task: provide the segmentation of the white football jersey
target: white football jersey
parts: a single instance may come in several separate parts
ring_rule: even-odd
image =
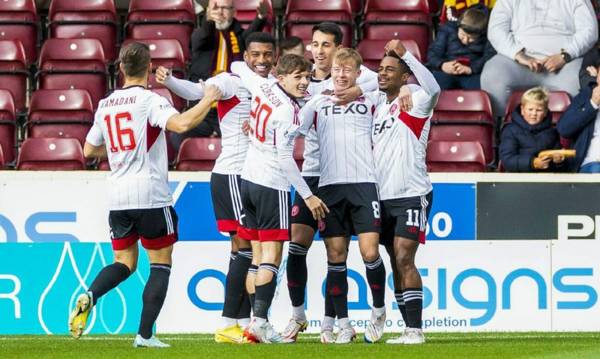
[[[427,171],[426,160],[426,151],[430,126],[430,120],[439,95],[440,89],[432,74],[409,53],[406,53],[403,59],[411,69],[421,85],[408,85],[411,92],[413,108],[408,112],[401,111],[397,99],[380,107],[373,126],[373,134],[374,152],[380,196],[381,200],[421,196],[429,193],[433,188]]]
[[[133,86],[127,88],[116,90],[110,95],[100,101],[95,116],[94,123],[86,138],[87,142],[95,146],[105,144],[111,171],[109,178],[109,209],[114,210],[153,208],[165,207],[173,204],[168,184],[168,163],[165,130],[169,118],[178,113],[167,99],[140,86]]]
[[[302,172],[303,176],[320,176],[319,155],[319,147],[317,135],[314,125],[305,135],[303,156],[304,160],[302,168]],[[321,94],[327,90],[333,90],[333,82],[330,75],[321,80],[316,79],[312,76],[307,91],[307,95],[305,98],[305,102],[300,105],[303,106],[306,101],[309,101],[313,96]],[[361,65],[361,73],[357,80],[357,84],[364,93],[370,92],[376,90],[378,86],[377,74],[366,67]]]
[[[277,82],[260,77],[243,65],[239,67],[232,65],[232,71],[239,71],[244,86],[249,89],[253,96],[249,123],[250,127],[250,144],[242,172],[242,178],[253,183],[277,190],[289,191],[292,184],[290,174],[283,169],[279,160],[279,154],[284,152],[289,154],[292,163],[291,155],[299,123],[298,117],[299,107],[298,103],[283,90]],[[304,182],[303,185],[296,188],[304,194],[303,199],[309,192]],[[294,165],[298,177],[301,181],[300,173]]]
[[[301,128],[299,133],[306,134],[313,123],[316,130],[319,143],[320,176],[319,187],[333,184],[356,183],[376,183],[375,167],[372,148],[371,128],[377,107],[386,100],[385,94],[378,92],[368,92],[352,102],[342,106],[335,104],[331,96],[323,95],[316,95],[303,107],[300,113]]]
[[[242,124],[249,119],[251,98],[251,94],[241,83],[239,76],[229,73],[222,73],[206,80],[195,83],[170,76],[165,80],[165,85],[179,96],[188,100],[198,100],[204,97],[204,86],[209,85],[214,85],[220,89],[223,95],[217,103],[217,110],[221,134],[221,152],[216,162],[212,172],[227,175],[231,174],[240,175],[242,170],[249,143],[248,137],[242,132]]]

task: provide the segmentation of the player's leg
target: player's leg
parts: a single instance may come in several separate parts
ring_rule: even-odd
[[[239,239],[237,233],[242,215],[242,207],[239,176],[214,173],[211,176],[211,194],[218,230],[222,232],[228,232],[231,240],[231,249],[230,261],[225,286],[225,295],[221,326],[215,333],[215,341],[221,343],[243,343],[243,331],[238,325],[238,318],[244,297],[246,276],[252,259],[252,255],[249,242]]]
[[[355,332],[350,323],[348,315],[348,300],[347,261],[349,237],[338,236],[336,237],[329,237],[325,238],[327,251],[328,267],[326,282],[326,295],[331,297],[334,309],[338,319],[339,331],[335,342],[341,344],[349,343],[355,338]],[[321,342],[328,343],[325,337],[329,333],[325,333],[328,328],[322,327]]]
[[[242,298],[237,317],[237,324],[242,329],[246,328],[250,322],[251,312],[251,307],[249,295],[246,288],[246,281],[249,268],[252,262],[252,250],[250,242],[239,237],[237,233],[231,238],[235,239],[231,243],[237,243],[238,253],[236,257],[236,262],[232,272],[241,277],[242,279],[240,289]]]
[[[114,258],[114,263],[103,268],[93,281],[87,292],[80,295],[77,300],[74,308],[69,315],[69,327],[71,335],[76,338],[80,337],[85,329],[89,313],[98,300],[102,296],[128,278],[137,268],[138,252],[137,240],[139,236],[134,227],[134,223],[129,216],[130,211],[110,211],[109,216],[109,225],[111,229]]]
[[[287,326],[282,333],[282,336],[289,341],[295,341],[298,333],[304,331],[307,327],[307,321],[304,308],[306,288],[308,274],[306,260],[307,254],[309,249],[312,244],[315,233],[317,229],[317,222],[301,197],[296,192],[291,214],[292,223],[291,234],[291,241],[289,244],[286,270],[289,294],[292,305],[292,317]],[[317,193],[319,177],[304,177],[312,192]]]
[[[403,298],[402,292],[403,292],[401,276],[400,272],[396,264],[396,255],[392,244],[386,244],[385,247],[387,253],[390,259],[390,265],[392,269],[393,274],[394,294],[398,308],[401,313],[402,318],[406,327],[407,320],[405,304]]]
[[[274,329],[268,321],[268,313],[276,290],[278,270],[281,262],[283,243],[289,240],[289,219],[290,197],[288,191],[277,190],[261,186],[254,185],[252,194],[256,199],[258,231],[261,250],[261,261],[256,276],[255,284],[256,294],[254,306],[254,318],[244,334],[251,339],[255,339],[262,343],[279,343],[284,340]]]
[[[393,208],[394,214],[397,218],[397,222],[395,231],[394,248],[396,263],[401,277],[402,297],[405,305],[406,315],[406,330],[400,338],[387,340],[389,343],[416,344],[421,344],[426,341],[422,331],[422,315],[423,295],[422,280],[415,263],[415,257],[420,242],[424,242],[428,214],[432,204],[432,193],[425,196],[414,197],[397,200]]]
[[[134,347],[166,347],[170,345],[160,342],[153,334],[153,327],[164,303],[166,296],[171,272],[173,245],[178,239],[177,232],[177,226],[178,220],[177,215],[173,207],[169,207],[141,210],[139,218],[136,222],[136,228],[140,234],[142,246],[146,249],[150,263],[150,273],[142,295],[143,306],[138,333],[134,342]]]
[[[257,270],[261,260],[260,244],[258,234],[256,205],[252,190],[255,185],[245,180],[241,180],[241,198],[244,215],[241,220],[241,224],[238,228],[238,237],[243,240],[250,243],[252,254],[251,264],[250,265],[246,277],[245,285],[249,298],[250,305],[254,307],[255,291],[255,279]]]
[[[368,342],[375,342],[380,340],[382,336],[386,318],[385,303],[385,284],[386,278],[385,267],[382,259],[379,253],[379,242],[381,227],[381,212],[376,185],[373,183],[363,183],[359,184],[346,185],[349,200],[352,204],[350,211],[353,225],[358,235],[359,246],[362,258],[365,264],[367,280],[371,291],[373,307],[370,322],[365,331],[364,339]]]

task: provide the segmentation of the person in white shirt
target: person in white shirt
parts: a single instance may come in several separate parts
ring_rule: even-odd
[[[313,124],[316,129],[319,151],[320,175],[317,192],[332,212],[319,222],[320,236],[326,240],[328,259],[327,292],[331,296],[340,328],[335,343],[349,343],[356,335],[348,317],[347,295],[348,291],[346,262],[348,243],[351,235],[358,235],[361,252],[366,267],[367,277],[373,297],[373,310],[372,317],[380,322],[385,322],[384,296],[385,292],[385,269],[378,250],[380,225],[380,211],[372,149],[371,131],[372,121],[378,106],[385,101],[385,94],[378,92],[369,92],[350,102],[338,104],[339,99],[328,94],[316,95],[302,108],[300,116],[302,124],[299,132],[306,135]],[[332,78],[335,92],[355,86],[356,80],[359,76],[362,59],[356,50],[344,48],[337,51],[334,57],[332,69]],[[372,337],[366,334],[365,341],[378,341],[381,337]]]
[[[281,334],[287,342],[295,342],[299,333],[307,329],[308,323],[305,312],[305,295],[308,273],[306,259],[318,226],[316,221],[300,196],[296,194],[293,202],[291,240],[288,250],[286,271],[288,283],[288,290],[292,306],[292,318]],[[311,51],[315,62],[311,75],[306,97],[300,102],[301,106],[313,96],[334,91],[331,70],[336,51],[342,47],[343,32],[337,24],[330,22],[324,22],[313,26],[312,33]],[[304,138],[304,147],[302,171],[302,175],[312,191],[317,191],[320,173],[319,158],[319,145],[314,124]],[[361,64],[360,74],[354,86],[336,90],[336,98],[338,102],[349,102],[353,101],[363,94],[377,89],[377,74]],[[330,343],[336,340],[333,331],[336,314],[331,297],[326,294],[325,303],[325,313],[321,328],[321,342]]]
[[[431,117],[441,90],[432,73],[411,54],[407,51],[399,40],[391,40],[386,47],[386,56],[382,59],[379,69],[379,79],[380,89],[387,94],[387,103],[379,108],[372,127],[373,150],[381,203],[382,230],[380,241],[388,250],[394,274],[395,295],[406,326],[405,332],[400,338],[387,340],[387,343],[419,344],[425,341],[421,328],[423,293],[421,278],[414,262],[419,243],[424,243],[427,220],[432,203],[433,189],[427,172],[426,161],[426,151]],[[412,72],[420,85],[405,85]],[[408,98],[408,106],[404,103],[399,103],[396,99],[401,92],[403,98]]]
[[[212,201],[219,232],[228,232],[231,239],[231,258],[226,280],[226,287],[221,326],[215,333],[215,341],[221,343],[240,343],[244,341],[243,328],[249,324],[250,308],[250,301],[244,298],[245,292],[244,285],[247,278],[248,292],[252,298],[255,292],[253,281],[260,259],[259,255],[253,256],[250,242],[239,237],[237,233],[244,211],[240,194],[242,170],[250,142],[248,137],[243,131],[243,124],[250,119],[252,97],[250,91],[242,83],[238,75],[224,72],[207,80],[196,83],[171,76],[168,69],[159,66],[156,72],[156,79],[178,95],[188,100],[200,100],[204,95],[204,87],[213,85],[220,89],[223,94],[221,100],[217,102],[217,110],[222,136],[221,141],[222,149],[212,171],[210,184]],[[260,32],[249,34],[246,40],[243,64],[262,78],[276,80],[270,75],[275,59],[275,40],[271,34]],[[254,246],[254,252],[259,251],[257,242]],[[250,269],[251,274],[247,276]]]
[[[250,144],[242,172],[241,196],[245,213],[239,233],[241,238],[260,242],[261,252],[261,263],[255,279],[256,295],[254,305],[254,318],[245,332],[246,338],[263,343],[278,343],[284,341],[267,320],[268,313],[276,288],[276,280],[282,254],[283,242],[289,240],[289,229],[290,185],[293,185],[311,211],[315,219],[322,219],[328,210],[324,203],[314,195],[302,177],[292,155],[295,140],[299,124],[298,116],[299,108],[296,99],[304,96],[308,83],[311,64],[301,56],[289,54],[280,58],[276,69],[277,81],[273,82],[258,76],[246,66],[232,66],[232,71],[237,72],[245,86],[251,91],[253,97],[249,132]]]
[[[503,115],[509,96],[513,90],[525,89],[537,86],[542,86],[552,91],[563,90],[575,96],[579,90],[578,76],[584,54],[593,47],[598,38],[598,23],[590,0],[498,0],[491,12],[487,33],[489,40],[498,53],[485,63],[481,76],[481,88],[490,94],[494,115],[498,117]]]
[[[80,295],[69,317],[69,328],[72,336],[78,338],[83,334],[89,314],[98,299],[126,279],[136,270],[138,257],[138,239],[146,250],[150,261],[150,275],[144,288],[142,313],[138,333],[134,341],[134,347],[169,347],[152,334],[154,324],[165,300],[169,280],[173,245],[177,240],[177,219],[168,185],[168,165],[165,130],[182,133],[198,125],[210,110],[211,103],[221,97],[220,91],[215,86],[207,86],[204,99],[185,113],[179,114],[171,105],[167,99],[147,90],[148,75],[151,71],[150,52],[147,45],[135,42],[121,49],[119,57],[121,71],[125,76],[124,86],[99,102],[93,125],[88,134],[84,147],[84,155],[88,158],[108,157],[111,170],[108,180],[109,188],[109,222],[115,262],[105,268],[98,274],[87,292]]]

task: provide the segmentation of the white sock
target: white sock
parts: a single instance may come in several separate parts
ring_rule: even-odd
[[[233,326],[237,324],[237,319],[230,318],[226,317],[222,317],[221,321],[222,323],[222,328],[227,328]]]
[[[385,307],[379,307],[381,308],[373,307],[372,310],[371,320],[375,320],[378,317],[384,314],[385,312]]]
[[[304,305],[300,305],[302,306],[293,306],[293,312],[292,316],[294,320],[299,321],[306,321],[306,315],[304,309]]]
[[[321,331],[333,331],[335,322],[335,318],[327,316],[325,316],[322,322]]]
[[[250,321],[250,318],[241,318],[237,320],[238,325],[243,328],[245,328],[249,325]]]
[[[267,320],[263,318],[257,317],[255,317],[254,320],[256,324],[257,325],[259,326],[267,322]]]
[[[349,320],[349,318],[340,318],[342,319],[338,319],[338,324],[341,330],[342,329],[343,329],[351,327]]]

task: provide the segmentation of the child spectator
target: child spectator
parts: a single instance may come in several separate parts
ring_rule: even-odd
[[[506,125],[502,131],[499,149],[500,158],[507,172],[522,172],[545,171],[553,172],[566,170],[566,166],[563,166],[565,158],[561,155],[538,157],[540,151],[561,148],[558,132],[552,125],[552,117],[548,110],[549,94],[543,87],[535,87],[526,91],[522,96],[520,106],[515,109],[512,115],[512,122]]]
[[[296,54],[303,57],[305,56],[305,47],[302,39],[296,36],[290,36],[280,40],[278,48],[279,48],[279,56],[280,58],[287,54]]]
[[[460,16],[468,9],[474,7],[479,8],[483,10],[489,15],[489,10],[493,7],[496,1],[494,0],[443,0],[443,6],[442,11],[440,15],[440,24],[444,24],[448,21],[457,21]]]
[[[429,48],[427,65],[431,70],[442,89],[480,89],[480,75],[485,62],[494,55],[495,51],[487,39],[486,33],[487,23],[487,16],[485,12],[476,8],[471,8],[464,12],[458,22],[449,22],[440,28],[436,38]]]

